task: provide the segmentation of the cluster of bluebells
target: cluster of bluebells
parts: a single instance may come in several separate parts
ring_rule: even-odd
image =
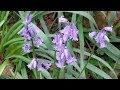
[[[89,37],[92,38],[94,38],[98,44],[99,42],[100,44],[100,48],[105,48],[106,47],[106,43],[104,42],[110,42],[109,38],[107,36],[107,32],[112,32],[112,25],[111,27],[107,26],[109,27],[105,27],[99,32],[93,32],[89,33]]]
[[[32,42],[33,40],[34,45],[35,43],[38,48],[41,44],[42,46],[43,40],[39,38],[37,34],[39,33],[39,30],[35,29],[34,28],[29,26],[30,22],[31,24],[32,19],[32,15],[31,14],[27,16],[26,21],[25,27],[24,27],[17,33],[20,35],[24,37],[24,41],[26,42],[31,40]],[[38,71],[42,71],[44,69],[49,69],[51,65],[50,63],[40,61],[38,58],[35,58],[27,65],[30,70],[33,69],[35,69],[37,66],[38,70]],[[22,47],[25,53],[29,53],[31,48],[34,47],[30,44],[28,43],[26,44]]]
[[[65,46],[67,41],[69,40],[67,39],[72,39],[74,41],[78,41],[77,34],[78,34],[78,30],[76,26],[72,23],[67,20],[67,19],[62,16],[59,18],[59,23],[64,23],[68,24],[64,27],[65,28],[56,33],[54,38],[52,42],[55,44],[55,50],[57,51],[56,54],[56,58],[58,62],[57,64],[56,62],[57,67],[62,68],[66,67],[65,66],[65,63],[72,65],[72,64],[76,63],[77,60],[73,57],[72,56],[70,53],[68,48],[66,47],[68,46]]]
[[[44,62],[40,61],[38,58],[35,58],[27,65],[30,70],[37,68],[38,71],[42,71],[44,69],[48,70],[50,68],[51,64],[52,63]]]
[[[26,21],[25,27],[22,28],[18,33],[19,35],[24,36],[25,41],[24,39],[25,43],[26,42],[32,39],[33,41],[37,46],[38,48],[43,42],[44,41],[37,36],[37,35],[39,32],[39,30],[35,29],[34,28],[29,26],[30,22],[31,24],[32,19],[32,15],[31,14],[27,16]],[[29,53],[31,48],[32,48],[32,45],[28,43],[24,45],[23,49],[25,53]]]

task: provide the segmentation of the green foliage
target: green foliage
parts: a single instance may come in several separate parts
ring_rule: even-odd
[[[86,46],[85,40],[89,41],[88,46],[91,51],[91,47],[95,44],[94,40],[91,40],[88,35],[89,32],[99,30],[99,29],[92,14],[95,12],[83,11],[17,11],[19,12],[13,11],[15,12],[9,11],[0,11],[0,56],[3,60],[3,61],[0,65],[0,78],[3,79],[31,79],[29,78],[36,79],[88,79],[88,73],[91,73],[91,76],[96,79],[117,79],[118,77],[115,71],[115,69],[120,69],[120,50],[111,42],[120,42],[120,37],[116,36],[116,32],[119,27],[120,27],[120,23],[118,23],[113,27],[113,31],[112,34],[109,34],[110,39],[111,43],[107,43],[107,47],[103,49],[97,49],[98,45],[97,43],[96,45],[95,52],[91,56],[91,52],[85,51],[84,47]],[[78,37],[79,41],[77,42],[79,43],[78,48],[74,46],[75,42],[71,41],[72,40],[67,41],[67,45],[70,51],[70,52],[77,60],[76,64],[71,65],[67,65],[63,68],[61,69],[57,68],[55,64],[57,61],[55,55],[54,45],[52,42],[53,36],[54,38],[55,33],[52,33],[58,31],[62,28],[61,24],[58,23],[58,24],[55,31],[51,32],[50,33],[51,28],[61,15],[63,15],[70,20],[77,26],[79,32]],[[38,35],[38,36],[44,40],[44,44],[40,47],[39,48],[35,46],[35,51],[41,60],[46,62],[50,62],[54,65],[48,70],[44,70],[40,72],[35,69],[31,70],[28,69],[27,64],[34,58],[32,57],[33,51],[32,52],[31,50],[29,54],[23,52],[22,48],[24,44],[24,38],[17,34],[24,26],[24,24],[26,20],[27,14],[28,16],[31,12],[33,18],[32,23],[29,25],[40,31]],[[54,21],[51,24],[50,28],[48,28],[43,16],[48,14],[53,13],[53,12],[57,14]],[[15,69],[15,71],[14,71],[10,69],[11,75],[12,76],[7,76],[3,74],[4,69],[10,64],[12,63]],[[9,25],[8,22],[8,18],[11,14],[12,13],[16,14],[14,15],[19,18],[13,25]],[[107,21],[108,25],[112,25],[112,22],[114,22],[116,15],[116,11],[111,11],[112,13],[111,17]],[[84,18],[88,19],[89,25],[90,23],[90,28],[87,28],[83,26]],[[42,29],[40,29],[35,21],[37,19],[40,21]],[[86,67],[85,64],[88,62],[84,58],[84,56],[91,57]],[[76,53],[81,55],[77,57]],[[109,74],[109,72],[112,72],[112,75]],[[105,14],[104,12],[101,13]]]

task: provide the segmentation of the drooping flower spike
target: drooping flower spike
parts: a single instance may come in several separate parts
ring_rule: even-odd
[[[107,32],[106,34],[107,31],[112,32],[112,27],[105,27],[99,32],[93,32],[89,33],[89,37],[92,38],[94,38],[98,44],[99,43],[100,43],[100,47],[98,48],[105,48],[106,47],[106,43],[104,42],[110,42],[109,38],[107,36]]]
[[[20,35],[24,37],[24,41],[26,42],[32,39],[36,46],[38,47],[42,45],[43,41],[43,40],[38,37],[39,30],[36,29],[28,25],[31,23],[32,19],[32,15],[31,14],[27,16],[26,19],[26,26],[21,29],[18,33]],[[25,52],[29,53],[31,48],[31,45],[30,44],[26,44],[26,46],[25,44],[23,48],[24,52]]]
[[[72,56],[69,51],[67,47],[68,46],[65,46],[67,41],[69,40],[67,39],[72,39],[74,41],[78,41],[77,34],[78,36],[78,30],[76,26],[72,23],[67,20],[67,19],[62,16],[59,18],[59,23],[67,23],[67,24],[63,29],[56,33],[52,42],[55,44],[55,50],[57,51],[56,54],[56,58],[58,62],[57,61],[56,66],[60,68],[64,68],[65,67],[65,63],[72,65],[72,64],[76,63],[77,60],[73,57]]]
[[[37,58],[33,58],[33,60],[27,65],[30,70],[37,68],[38,71],[42,71],[44,69],[48,70],[52,64],[47,62],[43,62],[39,59]]]
[[[66,42],[68,39],[69,38],[73,40],[74,41],[78,41],[77,34],[78,36],[78,29],[77,28],[74,24],[70,22],[67,26],[65,26],[63,30],[60,30],[60,32],[64,34],[63,37],[64,42]]]
[[[42,45],[43,41],[43,40],[39,38],[41,37],[38,37],[39,30],[38,30],[33,27],[28,25],[31,23],[32,19],[32,15],[31,14],[26,17],[26,22],[25,27],[24,27],[17,33],[20,35],[24,37],[25,44],[26,42],[31,40],[32,42],[32,46],[29,42],[29,44],[26,44],[22,47],[25,53],[29,53],[31,48],[34,47],[35,44],[38,48],[39,47]],[[49,69],[52,64],[47,62],[43,62],[37,58],[33,58],[29,64],[27,66],[30,70],[38,68],[37,69],[38,71],[42,71],[43,69],[47,69],[45,70]]]

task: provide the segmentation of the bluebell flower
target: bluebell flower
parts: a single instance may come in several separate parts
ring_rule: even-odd
[[[68,19],[64,18],[64,16],[61,16],[59,19],[59,23],[68,23],[69,22]]]
[[[70,37],[71,31],[71,25],[67,24],[69,25],[65,26],[62,30],[59,31],[62,33],[66,35],[69,35]]]
[[[77,60],[73,57],[72,56],[69,51],[67,47],[64,49],[65,58],[68,64],[74,64]]]
[[[105,42],[103,41],[100,42],[100,47],[98,48],[105,48],[106,46]]]
[[[41,32],[39,30],[32,27],[27,24],[31,24],[30,23],[32,20],[32,15],[30,15],[32,14],[28,15],[26,19],[26,23],[25,27],[24,27],[17,33],[20,35],[24,37],[24,41],[26,42],[30,40],[32,40],[34,42],[33,45],[35,43],[37,46],[38,48],[43,42],[43,40],[38,37],[38,33]],[[24,52],[28,52],[26,53],[30,52],[31,45],[30,44],[26,44],[26,46],[25,44],[23,48]]]
[[[106,47],[106,43],[104,42],[110,42],[109,38],[107,36],[107,32],[106,34],[107,31],[112,32],[112,27],[105,27],[99,32],[93,32],[89,33],[89,37],[92,38],[94,38],[98,44],[99,42],[100,44],[100,48],[105,48]]]
[[[78,36],[78,30],[76,26],[72,23],[71,25],[70,34],[70,38],[75,41],[78,41],[77,34]]]
[[[98,43],[102,42],[103,40],[104,42],[104,37],[106,34],[106,32],[104,31],[100,31],[102,32],[98,32],[98,33],[95,38],[95,39],[97,42]]]
[[[37,65],[37,59],[35,58],[27,65],[30,70],[33,69],[35,69]]]
[[[43,64],[39,59],[38,62],[37,67],[38,71],[42,71],[44,69],[42,65]]]
[[[76,63],[77,60],[73,57],[72,56],[69,51],[67,47],[65,47],[60,50],[61,51],[56,52],[56,58],[58,62],[56,65],[58,66],[56,67],[63,68],[64,66],[65,60],[68,64],[72,64],[71,65],[75,63]]]
[[[105,27],[101,30],[103,30],[107,31],[112,32],[112,27],[114,26],[109,26]]]
[[[65,59],[64,54],[62,51],[58,51],[60,52],[56,52],[56,59],[59,61],[63,59]]]
[[[33,37],[36,35],[36,31],[35,33],[34,28],[30,27],[29,26],[27,32],[28,30],[28,34],[29,34]]]
[[[69,25],[67,25],[64,29],[60,30],[60,34],[61,32],[63,34],[63,38],[62,36],[63,39],[63,42],[66,43],[66,42],[69,38],[71,33],[71,30]]]
[[[52,64],[47,62],[43,62],[43,65],[46,67],[44,68],[48,70]]]
[[[25,28],[21,29],[18,33],[19,34],[22,36],[24,36],[25,41],[30,40],[31,40],[32,36],[30,35],[28,30]]]
[[[38,34],[40,31],[39,30],[34,28],[34,27],[28,25],[31,23],[32,19],[32,15],[31,14],[26,17],[26,22],[25,27],[24,27],[17,33],[20,35],[24,37],[24,41],[26,42],[30,40],[32,41],[32,45],[30,44],[26,44],[22,47],[25,53],[29,53],[31,48],[35,46],[33,45],[36,44],[38,48],[43,42],[43,40],[39,38]],[[41,71],[45,68],[44,67],[47,69],[49,69],[51,65],[51,63],[45,63],[41,62],[38,58],[35,58],[27,65],[30,70],[33,69],[37,68],[39,70],[37,71]]]
[[[52,42],[57,45],[60,45],[61,46],[63,42],[63,34],[60,33],[56,33]]]
[[[23,48],[23,49],[25,53],[29,53],[31,48],[31,44],[25,44]]]
[[[31,23],[32,19],[32,14],[31,14],[27,16],[26,19],[26,23],[27,25]]]
[[[67,58],[67,63],[71,65],[75,64],[77,60],[78,59],[74,59],[76,58],[70,56],[68,60]]]
[[[40,45],[42,45],[43,41],[43,40],[39,38],[35,38],[35,42],[38,48]]]
[[[65,46],[63,45],[59,46],[61,45],[55,45],[55,47],[54,47],[56,51],[59,51],[63,50]]]
[[[62,68],[66,67],[64,66],[65,62],[65,56],[64,49],[63,47],[60,51],[56,52],[56,58],[58,62],[57,64],[56,62],[57,67]]]
[[[56,62],[57,67],[62,68],[66,67],[65,66],[65,63],[72,65],[72,64],[76,63],[77,60],[73,57],[72,56],[69,51],[67,47],[65,46],[67,41],[70,39],[72,39],[74,41],[78,41],[78,36],[77,38],[78,33],[78,29],[77,28],[74,24],[70,22],[65,18],[62,16],[59,18],[59,23],[67,23],[67,25],[61,30],[57,33],[56,33],[52,42],[55,44],[55,50],[57,51],[56,54],[57,64]]]
[[[78,36],[78,30],[76,26],[72,23],[70,23],[62,30],[59,31],[64,34],[63,37],[64,42],[66,42],[70,36],[70,40],[71,39],[75,41],[78,41],[77,34]]]
[[[66,66],[64,65],[65,61],[64,58],[62,61],[62,59],[57,62],[59,63],[56,63],[56,66],[60,68],[64,68]]]
[[[43,62],[39,59],[37,58],[35,58],[27,65],[30,70],[37,68],[38,71],[42,71],[44,69],[48,70],[51,66],[52,64],[47,62]]]
[[[96,32],[91,32],[90,34],[89,32],[89,37],[92,38],[98,33]]]
[[[27,29],[23,28],[16,34],[18,34],[22,36],[24,35],[24,30],[25,30]]]

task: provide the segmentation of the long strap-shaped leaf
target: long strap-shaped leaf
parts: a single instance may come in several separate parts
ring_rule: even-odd
[[[110,65],[105,61],[99,57],[95,55],[93,55],[90,57],[94,58],[102,63],[111,70],[115,77],[116,79],[117,77],[117,75],[116,74]],[[73,48],[74,51],[80,53],[80,50],[76,48]],[[84,55],[91,56],[89,55],[91,54],[85,51],[84,54]]]
[[[7,66],[9,62],[10,61],[6,60],[1,64],[3,65],[0,65],[0,77],[2,73],[6,66]]]
[[[82,16],[77,19],[79,19],[77,24],[79,32],[78,34],[79,38],[80,48],[81,52],[80,50],[80,61],[79,61],[82,69],[83,69],[85,64],[84,64],[83,60],[84,62],[84,38],[83,31],[83,27],[82,23],[83,17]],[[85,69],[81,75],[82,77],[86,78],[85,75]]]

